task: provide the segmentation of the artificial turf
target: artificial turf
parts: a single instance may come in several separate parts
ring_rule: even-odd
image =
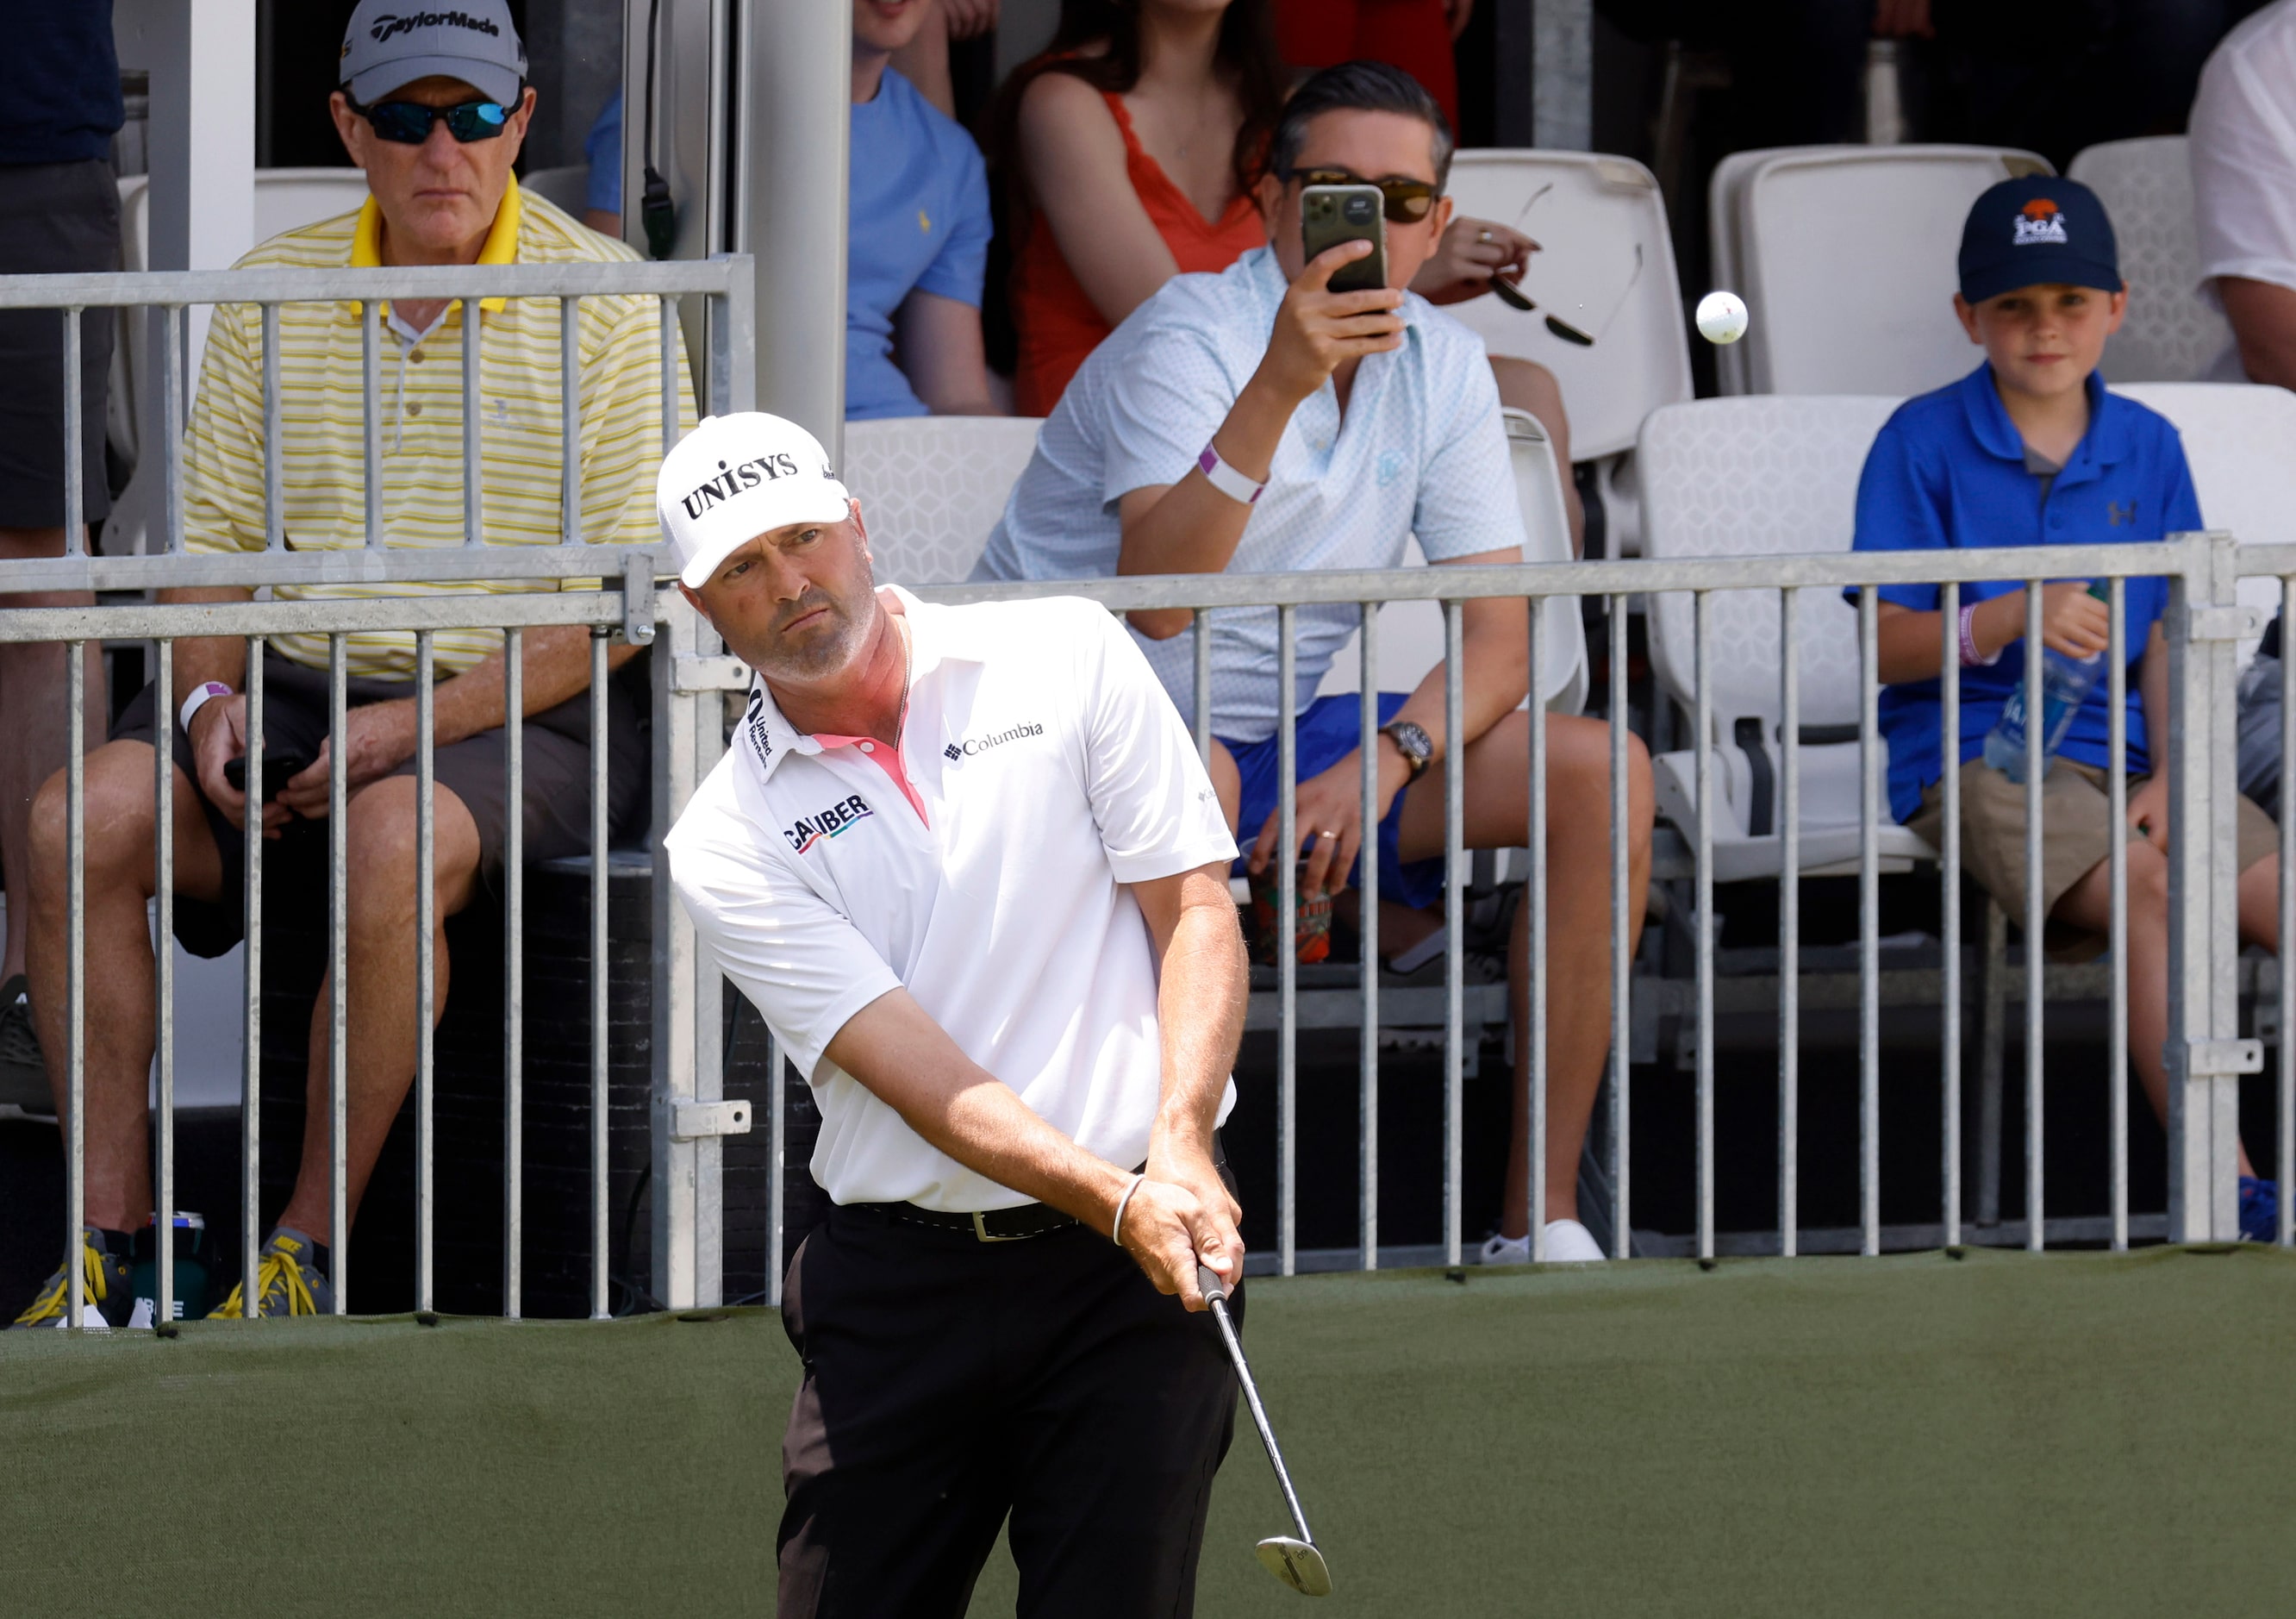
[[[1252,1283],[1249,1345],[1338,1590],[1317,1612],[1392,1615],[2284,1611],[2296,1597],[2296,1256],[2248,1248],[2077,1254],[1644,1263],[1579,1271],[1403,1272]],[[772,1315],[746,1311],[607,1323],[384,1319],[187,1326],[178,1336],[0,1334],[0,1588],[11,1610],[121,1614],[180,1604],[267,1615],[767,1613],[781,1429],[797,1367]],[[1251,1541],[1285,1527],[1280,1497],[1242,1424],[1215,1492],[1197,1611],[1209,1616],[1286,1613],[1300,1602],[1257,1566]],[[973,1613],[1011,1612],[1015,1580],[1001,1548],[984,1574]]]

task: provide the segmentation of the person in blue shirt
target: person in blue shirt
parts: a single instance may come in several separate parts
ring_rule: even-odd
[[[992,219],[983,159],[971,136],[890,66],[891,56],[915,37],[933,0],[854,0],[849,193],[846,402],[849,420],[943,414],[996,414],[989,391],[980,311]]]
[[[1956,311],[1987,361],[1958,382],[1906,402],[1882,429],[1862,470],[1854,545],[1864,551],[2153,541],[2204,526],[2177,431],[2152,410],[2105,390],[2096,365],[2128,302],[2110,220],[2099,199],[2078,181],[2032,176],[1998,183],[1974,202],[1964,228]],[[2110,840],[2127,840],[2130,1056],[2156,1112],[2166,1117],[2169,783],[2152,772],[2151,747],[2169,713],[2165,579],[2132,578],[2125,587],[2125,653],[2138,668],[2127,685],[2127,827],[2110,826],[2108,685],[2100,678],[2074,719],[2043,782],[2045,947],[2056,956],[2094,957],[2110,934]],[[1955,761],[1961,778],[1962,850],[1966,868],[2013,920],[2024,916],[2026,788],[1982,761],[1983,744],[2025,673],[2026,590],[2003,581],[1964,584],[1956,633],[1963,670]],[[1936,585],[1879,588],[1880,721],[1889,746],[1890,812],[1935,847],[1943,840],[1940,670],[1945,631]],[[2239,803],[2239,921],[2243,938],[2276,949],[2277,831],[2263,811],[2244,797]],[[2108,651],[2109,610],[2082,579],[2045,583],[2041,618],[2045,646],[2081,661]],[[2242,1152],[2241,1223],[2247,1236],[2276,1235],[2276,1187],[2257,1179]]]
[[[585,140],[585,158],[588,166],[583,223],[606,235],[619,237],[621,231],[623,93],[619,86],[596,117]]]

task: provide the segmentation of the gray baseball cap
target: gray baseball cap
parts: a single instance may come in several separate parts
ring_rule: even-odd
[[[460,78],[501,105],[515,105],[526,74],[527,56],[505,0],[454,0],[430,10],[422,0],[360,0],[347,26],[341,53],[340,81],[355,101],[372,105],[414,80],[433,76]]]

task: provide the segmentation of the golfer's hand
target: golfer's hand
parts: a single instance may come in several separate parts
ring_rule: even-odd
[[[1195,1273],[1199,1262],[1217,1270],[1231,1286],[1242,1277],[1242,1245],[1234,1228],[1234,1204],[1222,1187],[1217,1202],[1208,1201],[1186,1186],[1152,1178],[1142,1180],[1127,1206],[1120,1235],[1122,1245],[1160,1293],[1177,1295],[1189,1311],[1208,1308]]]
[[[357,707],[347,712],[345,744],[347,795],[396,769],[417,750],[417,725],[414,700],[399,699]],[[332,738],[324,741],[315,761],[291,779],[280,794],[281,801],[298,814],[318,819],[329,813]]]
[[[1256,380],[1276,397],[1294,406],[1316,392],[1341,363],[1399,348],[1404,322],[1397,312],[1404,294],[1388,288],[1347,292],[1331,292],[1326,284],[1337,269],[1372,252],[1369,242],[1351,240],[1327,250],[1308,263],[1291,286],[1277,314],[1268,348],[1256,373]]]
[[[1457,216],[1447,228],[1436,250],[1412,281],[1411,289],[1435,305],[1460,302],[1488,293],[1495,278],[1518,284],[1524,274],[1530,253],[1539,251],[1539,244],[1519,231],[1490,221]]]
[[[231,785],[224,772],[227,763],[246,754],[246,700],[243,694],[209,700],[194,715],[189,737],[194,756],[198,780],[202,793],[234,826],[245,826],[246,795]],[[264,807],[263,820],[266,835],[275,837],[291,818],[290,810],[275,803]]]
[[[2165,855],[2169,851],[2169,786],[2166,774],[2152,776],[2128,796],[2126,806],[2127,823]]]

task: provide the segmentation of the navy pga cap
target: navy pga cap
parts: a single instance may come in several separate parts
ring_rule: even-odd
[[[2045,284],[2065,284],[2116,292],[2123,288],[2114,234],[2103,204],[2087,185],[2067,178],[2038,175],[2005,180],[1991,186],[1975,201],[1967,217],[1958,258],[1961,296],[1972,305],[2020,287]]]
[[[373,105],[416,79],[433,76],[461,79],[499,105],[515,107],[527,73],[527,56],[505,0],[447,0],[433,10],[427,0],[359,0],[347,25],[341,49],[339,81],[354,100]]]

